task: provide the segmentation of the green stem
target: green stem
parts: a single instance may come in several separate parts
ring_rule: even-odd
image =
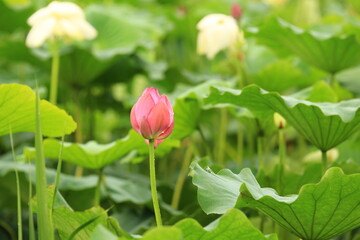
[[[56,43],[53,44],[52,55],[53,59],[52,60],[51,76],[50,93],[50,102],[55,105],[57,104],[57,100],[58,84],[59,70],[60,62],[59,51],[58,47]]]
[[[190,145],[187,150],[185,154],[184,160],[178,177],[175,187],[172,199],[172,201],[171,205],[174,209],[178,209],[178,207],[181,195],[182,190],[188,171],[191,159],[193,155],[193,149],[192,145]]]
[[[59,151],[58,160],[57,171],[54,186],[54,193],[52,203],[51,209],[52,209],[51,213],[52,213],[54,209],[54,205],[56,197],[59,184],[60,180],[61,171],[62,167],[62,155],[64,139],[64,135],[63,134],[61,141],[61,145]],[[65,130],[65,127],[64,128]]]
[[[258,161],[258,174],[259,174],[263,171],[264,167],[263,149],[263,137],[261,136],[260,135],[257,139],[257,145]]]
[[[29,161],[29,196],[29,200],[28,204],[29,210],[28,208],[29,216],[29,240],[36,240],[35,233],[34,220],[33,216],[33,212],[31,200],[33,196],[32,193],[32,174],[30,160]]]
[[[46,172],[43,146],[42,141],[43,141],[41,129],[40,114],[40,101],[38,88],[36,88],[36,128],[35,137],[36,159],[36,185],[37,207],[37,212],[38,216],[37,220],[38,224],[38,232],[39,240],[53,240],[54,236],[52,222],[50,218],[48,207],[47,189]]]
[[[336,80],[335,75],[336,74],[332,73],[330,75],[330,81],[329,79],[330,86],[332,86],[334,88],[336,84]]]
[[[99,206],[100,205],[101,195],[101,185],[103,181],[104,176],[103,173],[103,169],[102,167],[99,171],[98,176],[98,180],[97,185],[95,190],[94,203],[95,206]]]
[[[243,63],[237,59],[236,58],[237,70],[238,82],[238,86],[240,89],[247,85],[248,84],[247,81],[246,71],[245,71]]]
[[[213,151],[211,151],[210,146],[209,148],[210,144],[206,139],[205,135],[200,126],[199,124],[197,127],[197,129],[198,131],[202,140],[204,143],[203,145],[208,156],[211,156],[212,159],[214,159]]]
[[[0,229],[1,229],[5,232],[6,232],[10,239],[11,240],[16,240],[16,234],[12,228],[6,221],[2,220],[0,220]]]
[[[10,139],[12,154],[13,159],[15,163],[15,172],[16,182],[17,200],[17,215],[18,233],[18,240],[22,240],[23,239],[22,230],[22,215],[21,210],[22,212],[21,203],[21,193],[19,175],[17,166],[17,162],[14,147],[12,131],[11,125],[9,124]]]
[[[237,137],[237,159],[238,167],[241,168],[243,164],[243,155],[244,137],[244,133],[242,124],[239,120],[238,122]]]
[[[149,157],[150,177],[150,181],[152,198],[156,221],[158,227],[162,226],[162,223],[160,209],[159,205],[157,192],[156,185],[156,181],[155,162],[155,155],[154,140],[150,139],[152,140],[149,140]]]
[[[218,141],[217,158],[217,160],[220,166],[224,166],[225,160],[225,152],[226,140],[227,128],[228,120],[227,111],[225,108],[221,108],[220,111],[220,125]]]
[[[322,155],[322,173],[324,174],[326,172],[327,168],[327,151],[321,151]]]
[[[280,127],[278,134],[279,132],[279,163],[278,170],[279,168],[278,177],[278,192],[280,195],[283,194],[283,190],[284,186],[283,187],[284,175],[285,164],[286,149],[286,145],[284,137],[283,129],[281,128]]]

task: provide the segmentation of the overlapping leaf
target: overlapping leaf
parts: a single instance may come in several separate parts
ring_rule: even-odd
[[[0,87],[0,135],[4,135],[9,134],[9,125],[11,125],[11,129],[13,133],[18,132],[35,132],[35,94],[33,90],[26,85],[14,84],[2,84]],[[41,100],[40,104],[41,120],[42,133],[46,136],[55,137],[72,133],[76,128],[76,124],[72,118],[64,111],[44,100]]]
[[[255,228],[247,218],[246,215],[239,210],[235,209],[231,209],[224,215],[212,223],[204,229],[196,220],[188,218],[180,221],[171,227],[161,227],[152,229],[146,232],[141,240],[163,240],[167,239],[176,240],[254,240],[277,240],[276,235],[270,235],[264,236],[259,230]],[[109,236],[109,239],[117,239],[115,235],[110,233],[109,231],[102,227],[98,227],[95,231],[91,239],[96,240],[101,240],[101,233]],[[131,240],[136,238],[121,237],[120,240]]]
[[[360,128],[360,99],[355,99],[344,101],[337,103],[315,103],[303,100],[299,100],[291,97],[280,96],[279,94],[265,91],[256,86],[249,86],[240,91],[222,88],[213,88],[211,94],[205,101],[207,104],[215,104],[226,103],[247,108],[254,112],[256,116],[265,117],[271,115],[274,111],[280,113],[288,122],[317,147],[321,150],[326,151],[336,146],[345,140]]]
[[[319,184],[310,184],[303,186],[298,195],[286,196],[279,196],[274,189],[268,188],[261,188],[257,182],[254,176],[249,169],[244,169],[237,175],[226,169],[216,174],[209,170],[202,169],[198,164],[193,164],[194,173],[193,182],[198,188],[198,197],[200,205],[206,213],[223,213],[228,209],[235,207],[254,207],[259,209],[281,225],[301,238],[308,240],[327,240],[360,226],[360,174],[345,175],[340,168],[332,168],[327,171]]]
[[[66,142],[64,144],[62,154],[62,160],[91,169],[99,169],[104,167],[125,156],[133,151],[137,151],[141,153],[147,153],[148,148],[143,138],[132,129],[126,137],[107,144],[100,144],[94,141],[91,141],[85,144]],[[61,141],[54,139],[46,139],[44,142],[44,153],[47,158],[57,159],[61,148]],[[168,139],[158,146],[157,153],[159,156],[171,150],[171,148],[178,146],[179,142],[175,140]],[[25,149],[25,153],[29,159],[34,158],[34,149],[28,148]]]
[[[118,178],[110,176],[105,176],[105,187],[109,197],[117,203],[130,202],[137,204],[143,204],[149,202],[151,199],[150,189],[147,183],[144,183],[140,181]],[[16,190],[15,181],[13,181],[15,168],[19,169],[20,181],[23,191],[27,189],[29,181],[25,180],[30,178],[30,174],[32,174],[33,185],[35,182],[35,177],[34,175],[35,169],[34,165],[14,163],[15,162],[0,161],[0,187],[2,191],[7,193],[1,199],[0,206],[10,207],[9,204],[14,203],[14,199],[16,195]],[[84,197],[85,200],[78,204],[82,207],[93,203],[93,190],[95,189],[99,176],[93,175],[84,176],[80,178],[65,174],[61,174],[59,186],[59,190],[63,193],[66,192],[70,192],[71,196],[66,195],[68,202],[74,204],[70,201],[70,197],[79,202],[80,197]],[[46,174],[48,183],[54,183],[56,171],[52,169],[47,169]],[[22,194],[23,203],[28,202],[27,194]],[[89,194],[84,194],[84,191],[89,191]],[[87,199],[90,195],[91,199]]]
[[[284,52],[286,50],[297,55],[310,64],[330,73],[336,73],[342,70],[355,66],[360,63],[360,46],[357,41],[355,35],[348,36],[344,37],[340,36],[335,36],[318,32],[311,31],[307,31],[292,25],[281,19],[273,19],[268,24],[261,28],[257,35],[261,41],[269,46],[273,49]]]

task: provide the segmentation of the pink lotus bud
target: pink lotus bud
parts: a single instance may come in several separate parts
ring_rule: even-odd
[[[163,141],[167,137],[170,135],[174,127],[174,113],[171,104],[166,95],[160,96],[158,90],[154,88],[148,88],[144,90],[141,96],[132,108],[130,118],[132,126],[136,132],[143,136],[146,140],[155,140],[155,147]]]
[[[242,11],[241,6],[237,3],[233,3],[231,10],[231,13],[232,17],[236,19],[237,20],[239,20],[240,19],[242,15]]]

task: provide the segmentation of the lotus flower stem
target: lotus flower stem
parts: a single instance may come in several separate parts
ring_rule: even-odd
[[[48,198],[46,174],[45,162],[43,144],[43,139],[41,129],[40,106],[40,102],[39,91],[36,85],[36,126],[35,137],[36,159],[36,186],[37,208],[37,216],[39,240],[53,240],[54,238],[53,225],[52,220],[50,217],[48,206]]]
[[[202,129],[200,126],[199,124],[197,127],[197,129],[202,141],[203,141],[205,150],[208,156],[210,156],[213,160],[214,158],[214,154],[212,150],[211,152],[210,146],[209,148],[210,144],[209,142],[208,142]]]
[[[21,193],[20,184],[19,175],[17,167],[17,162],[15,154],[14,147],[12,131],[11,125],[9,125],[10,139],[12,153],[13,159],[15,163],[15,172],[16,182],[17,200],[17,215],[18,233],[18,240],[22,240],[23,239],[22,230],[22,218],[21,197]]]
[[[261,136],[258,136],[257,141],[257,145],[258,161],[258,174],[262,173],[260,172],[264,169],[264,165],[263,148],[263,138],[265,137]]]
[[[321,151],[322,153],[322,173],[324,174],[326,172],[327,168],[327,151]]]
[[[162,226],[162,222],[160,209],[159,205],[157,192],[156,185],[156,181],[155,162],[155,153],[154,140],[150,139],[149,142],[149,157],[150,177],[151,192],[152,196],[153,204],[154,209],[156,222],[158,227]]]
[[[226,139],[227,128],[228,120],[227,111],[225,108],[221,108],[223,109],[220,109],[220,125],[218,141],[217,155],[217,159],[218,163],[220,166],[224,166],[225,158],[225,148],[227,140]]]
[[[50,102],[55,105],[56,105],[57,101],[58,81],[59,69],[60,65],[60,61],[58,45],[55,43],[53,43],[52,56],[53,57],[52,61],[51,74],[50,93]]]
[[[183,162],[177,181],[175,187],[173,195],[172,200],[171,206],[175,209],[178,209],[178,207],[184,182],[185,182],[186,177],[189,170],[190,161],[191,161],[193,154],[193,148],[191,144],[187,149]]]
[[[279,141],[279,165],[278,170],[279,168],[278,175],[278,192],[280,195],[283,194],[283,190],[284,186],[283,187],[284,179],[285,160],[286,152],[286,145],[284,137],[283,129],[281,128],[280,127],[278,131]]]
[[[244,143],[244,134],[242,122],[239,119],[238,121],[237,138],[237,163],[239,168],[242,168],[243,163],[243,159]]]
[[[103,168],[101,168],[98,173],[98,180],[97,185],[95,190],[94,203],[95,206],[99,206],[100,205],[101,195],[101,185],[103,181],[104,176],[103,172]]]
[[[31,166],[33,166],[29,163],[32,162],[28,160],[29,172],[29,198],[28,209],[29,219],[28,223],[29,227],[29,240],[36,240],[35,233],[34,221],[33,214],[33,210],[31,202],[32,197],[33,199],[32,186],[32,175]]]
[[[336,80],[335,75],[334,73],[331,73],[329,79],[330,86],[334,88],[336,84]]]
[[[61,171],[62,167],[62,156],[64,141],[64,136],[66,135],[63,135],[61,139],[61,145],[59,150],[58,161],[57,169],[54,186],[54,192],[51,209],[52,209],[51,214],[53,213],[55,200],[56,198],[58,188],[60,180]],[[65,125],[64,128],[65,130]]]

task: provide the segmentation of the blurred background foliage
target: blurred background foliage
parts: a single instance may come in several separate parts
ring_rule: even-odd
[[[185,217],[192,217],[205,226],[218,216],[204,214],[197,202],[196,188],[191,184],[191,179],[186,177],[178,208],[171,208],[174,187],[189,146],[197,145],[190,158],[203,158],[216,163],[214,155],[218,147],[215,139],[219,138],[218,117],[218,106],[207,106],[203,101],[212,86],[226,86],[236,88],[237,70],[235,61],[242,61],[246,84],[254,83],[266,90],[316,102],[335,102],[360,97],[360,74],[360,2],[356,0],[139,0],[80,0],[75,2],[84,9],[87,19],[98,31],[97,39],[63,46],[61,50],[59,97],[59,105],[70,113],[78,124],[77,132],[64,141],[83,143],[93,140],[100,144],[107,144],[128,136],[130,127],[129,111],[145,87],[152,86],[169,95],[175,108],[175,127],[173,135],[159,147],[157,160],[159,185],[164,223],[172,224]],[[25,38],[30,28],[26,22],[28,17],[39,8],[48,4],[46,0],[0,0],[0,83],[20,83],[33,87],[38,80],[43,99],[48,97],[51,56],[46,46],[36,49],[30,49],[25,46]],[[154,224],[149,188],[147,161],[142,161],[147,155],[146,146],[140,138],[128,143],[128,151],[115,157],[117,161],[104,168],[106,180],[102,190],[102,204],[105,208],[112,207],[109,213],[119,221],[121,227],[131,233],[142,233]],[[237,173],[243,165],[257,171],[257,136],[265,137],[264,155],[266,171],[258,176],[264,186],[274,186],[274,178],[277,155],[277,141],[276,128],[270,118],[259,119],[244,108],[227,107],[230,118],[226,127],[227,137],[225,156],[225,165]],[[245,34],[246,44],[240,58],[234,59],[222,51],[212,62],[196,54],[197,22],[206,15],[212,13],[230,14],[231,5],[236,2],[242,6],[242,16],[238,23]],[[290,126],[285,128],[288,165],[286,176],[289,182],[284,193],[297,193],[303,184],[318,181],[321,175],[319,157],[309,152],[315,152],[316,148]],[[8,135],[0,138],[0,239],[12,239],[16,228],[16,198],[14,168],[11,158]],[[61,193],[74,210],[84,210],[92,206],[97,170],[81,169],[71,161],[65,163],[60,186]],[[359,130],[355,135],[338,147],[338,156],[333,159],[332,165],[342,167],[346,173],[360,172]],[[32,134],[20,133],[14,136],[18,159],[25,161],[31,159]],[[31,163],[24,163],[19,169],[24,207],[28,202],[28,183],[33,181]],[[253,222],[267,234],[272,230],[272,223],[253,210],[244,210]],[[239,120],[244,133],[242,158],[237,155],[237,133]],[[48,158],[48,181],[53,182],[56,162]],[[352,239],[357,239],[354,230]],[[214,171],[220,167],[214,164]]]

